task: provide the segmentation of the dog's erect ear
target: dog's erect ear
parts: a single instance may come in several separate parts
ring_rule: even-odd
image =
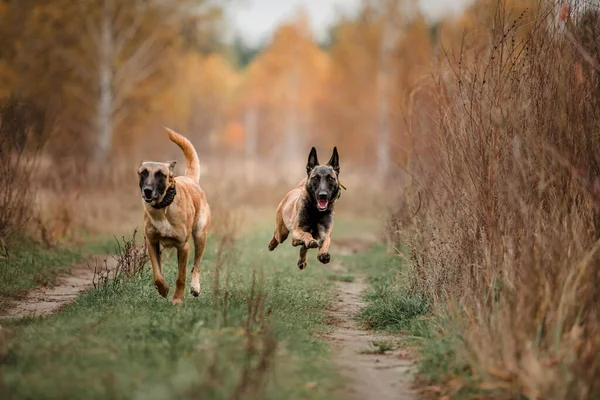
[[[339,174],[340,170],[339,163],[339,156],[338,154],[337,147],[334,147],[332,156],[331,157],[327,164],[328,165],[332,167],[337,174]]]
[[[307,167],[306,165],[307,174],[310,175],[312,170],[317,166],[319,165],[317,154],[315,147],[312,147],[308,158]]]
[[[169,172],[171,177],[174,177],[174,169],[177,163],[177,161],[170,161],[169,164]]]
[[[148,161],[144,160],[142,161],[141,161],[138,167],[137,172],[139,174],[141,173],[141,169],[143,165]]]

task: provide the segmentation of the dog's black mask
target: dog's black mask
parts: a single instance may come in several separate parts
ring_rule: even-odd
[[[324,166],[320,166],[318,161],[316,149],[313,147],[309,155],[307,165],[307,173],[308,177],[306,187],[308,193],[311,201],[319,211],[326,211],[330,209],[332,204],[337,200],[338,194],[340,189],[338,179],[340,170],[338,153],[336,147],[334,147],[333,153],[328,163]]]
[[[159,203],[164,196],[169,185],[173,178],[173,169],[176,162],[166,163],[143,162],[138,172],[139,178],[139,185],[142,197],[145,202],[153,206]]]

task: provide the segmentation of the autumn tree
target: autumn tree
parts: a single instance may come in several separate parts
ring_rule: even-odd
[[[340,21],[334,30],[335,40],[331,48],[331,66],[325,89],[326,94],[321,98],[320,117],[322,136],[329,137],[329,146],[339,142],[344,153],[358,162],[375,164],[378,176],[384,178],[397,154],[396,147],[406,146],[406,129],[405,117],[408,112],[410,95],[416,83],[429,70],[432,51],[428,25],[423,17],[403,2],[367,2],[357,17]]]
[[[264,154],[277,154],[279,160],[293,163],[299,156],[303,158],[306,151],[305,139],[314,126],[314,118],[316,110],[316,101],[323,87],[329,63],[327,56],[315,43],[310,35],[305,18],[300,18],[297,22],[282,26],[275,33],[272,41],[261,54],[256,57],[246,70],[239,100],[242,104],[240,112],[250,134],[260,132],[265,137],[259,142],[255,134],[245,144],[252,149],[256,149]]]
[[[127,135],[127,126],[135,122],[148,106],[152,99],[171,76],[170,63],[178,46],[183,40],[182,27],[194,26],[194,19],[202,19],[206,10],[202,1],[180,0],[170,2],[138,0],[83,0],[75,2],[68,0],[55,0],[48,2],[31,2],[24,28],[18,38],[10,68],[18,74],[19,78],[13,90],[41,100],[46,104],[60,104],[62,111],[61,125],[68,137],[80,139],[79,143],[98,163],[106,160],[118,135]]]
[[[161,112],[164,116],[165,120],[170,121],[188,134],[195,144],[199,152],[207,154],[213,153],[223,147],[231,144],[236,140],[226,135],[226,130],[232,119],[231,112],[237,88],[239,84],[239,77],[234,68],[224,56],[218,53],[203,55],[196,52],[190,51],[180,56],[172,65],[178,72],[165,92],[156,98]]]

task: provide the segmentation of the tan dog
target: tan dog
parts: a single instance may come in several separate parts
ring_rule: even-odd
[[[162,272],[160,246],[177,248],[178,268],[175,292],[173,298],[173,304],[182,303],[184,298],[189,247],[189,238],[193,238],[195,250],[191,284],[191,293],[197,297],[200,292],[200,264],[206,241],[208,227],[210,223],[211,215],[205,194],[199,184],[199,161],[197,153],[188,139],[167,128],[170,140],[179,146],[183,152],[187,162],[185,176],[174,177],[175,161],[165,163],[144,161],[138,169],[140,191],[144,202],[144,229],[156,288],[161,295],[166,297],[169,291]]]
[[[292,246],[301,246],[297,265],[301,270],[307,266],[306,256],[309,248],[319,248],[317,259],[324,264],[329,263],[330,259],[329,249],[330,245],[335,203],[340,198],[340,191],[339,174],[340,170],[338,152],[335,146],[330,161],[324,166],[319,166],[316,149],[313,147],[310,152],[306,169],[307,177],[302,180],[296,188],[287,193],[280,203],[276,212],[276,225],[274,234],[268,247],[272,252],[278,245],[286,240],[290,232],[292,233]]]

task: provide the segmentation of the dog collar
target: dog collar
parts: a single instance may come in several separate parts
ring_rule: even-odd
[[[168,207],[173,201],[176,195],[176,187],[174,183],[172,186],[168,188],[161,202],[155,205],[151,205],[155,209],[162,209]]]
[[[346,190],[346,188],[342,183],[338,181],[339,187],[343,189],[344,190]],[[336,199],[337,201],[341,196],[341,191],[342,190],[338,189],[338,193]]]

